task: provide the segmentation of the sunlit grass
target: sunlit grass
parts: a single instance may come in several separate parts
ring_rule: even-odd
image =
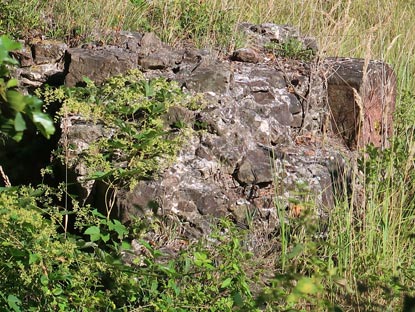
[[[215,46],[227,51],[244,44],[235,29],[238,22],[290,24],[296,26],[305,34],[316,36],[320,47],[319,56],[341,56],[383,60],[393,67],[397,75],[398,91],[395,135],[391,149],[385,152],[366,150],[361,164],[352,173],[352,191],[344,198],[340,198],[330,217],[327,241],[319,248],[305,248],[297,262],[284,258],[294,247],[293,243],[310,242],[298,236],[289,242],[291,228],[283,226],[282,233],[283,258],[278,263],[284,267],[294,263],[290,268],[303,272],[305,267],[314,270],[321,269],[321,264],[312,265],[306,259],[318,257],[326,264],[325,270],[335,270],[337,282],[329,278],[325,280],[326,298],[349,310],[365,311],[373,303],[393,310],[399,305],[404,293],[412,293],[415,277],[413,259],[415,252],[413,237],[415,203],[414,146],[415,99],[407,95],[405,90],[415,90],[415,5],[414,1],[398,0],[295,0],[288,1],[266,0],[262,1],[244,0],[174,0],[134,1],[98,0],[78,1],[40,1],[30,0],[19,6],[19,1],[0,2],[0,32],[31,35],[36,28],[58,38],[72,38],[78,36],[83,40],[94,39],[110,31],[129,30],[140,30],[153,31],[165,41],[174,45],[190,42],[198,46]],[[383,293],[382,287],[390,287],[390,295]],[[19,12],[13,12],[13,3]],[[368,290],[362,291],[364,285]]]

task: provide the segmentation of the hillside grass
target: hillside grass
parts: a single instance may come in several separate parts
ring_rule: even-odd
[[[110,30],[150,30],[155,32],[165,41],[171,44],[178,44],[184,40],[191,41],[200,46],[210,46],[214,45],[229,49],[242,43],[235,30],[238,22],[247,21],[254,23],[268,22],[295,25],[304,33],[317,36],[322,56],[368,57],[372,59],[381,59],[393,65],[399,75],[400,86],[407,88],[413,87],[414,58],[415,40],[414,28],[415,5],[412,1],[396,0],[310,0],[279,1],[225,0],[173,0],[163,1],[159,0],[101,1],[95,0],[81,1],[32,0],[28,1],[0,1],[0,32],[10,33],[20,37],[30,37],[41,33],[51,37],[64,38],[79,37],[83,39],[95,39]]]
[[[235,31],[238,22],[291,24],[298,27],[303,33],[317,36],[320,48],[320,56],[343,56],[385,60],[394,68],[398,79],[398,92],[394,134],[391,148],[384,151],[368,148],[355,166],[356,180],[359,171],[364,174],[363,184],[365,192],[360,194],[357,181],[350,197],[338,199],[338,203],[331,215],[328,234],[323,240],[312,237],[316,230],[307,216],[293,222],[282,230],[283,234],[274,242],[284,246],[283,251],[264,265],[275,271],[275,276],[259,301],[268,311],[289,310],[312,311],[338,309],[345,311],[412,311],[410,302],[414,295],[415,273],[414,255],[415,191],[414,157],[415,151],[414,129],[415,119],[415,98],[412,92],[415,88],[415,2],[402,0],[303,0],[281,1],[223,0],[117,1],[113,0],[65,1],[0,1],[0,33],[10,33],[18,37],[30,38],[40,33],[74,42],[97,39],[115,30],[152,30],[168,43],[178,45],[184,41],[193,43],[198,46],[219,47],[226,52],[244,44]],[[361,205],[351,205],[353,201]]]

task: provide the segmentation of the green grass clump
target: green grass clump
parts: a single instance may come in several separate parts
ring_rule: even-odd
[[[304,48],[303,43],[296,39],[292,38],[285,42],[279,43],[271,42],[265,45],[264,47],[266,51],[271,52],[278,57],[282,57],[292,59],[296,59],[304,61],[311,61],[315,54],[313,50],[308,48]]]

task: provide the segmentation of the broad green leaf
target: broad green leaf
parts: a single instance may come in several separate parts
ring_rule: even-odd
[[[132,249],[131,243],[130,245],[128,242],[123,241],[121,245],[122,250],[131,251]]]
[[[19,112],[18,112],[15,117],[14,123],[14,127],[17,132],[20,132],[26,130],[26,123],[21,113]]]
[[[6,88],[10,88],[17,87],[18,85],[18,80],[16,79],[9,79],[11,80],[7,81]]]
[[[32,117],[32,119],[37,128],[42,134],[44,136],[49,139],[51,135],[53,135],[55,131],[55,128],[53,122],[50,117],[50,116],[42,112],[33,112]]]
[[[0,47],[9,51],[11,51],[21,49],[22,45],[18,42],[9,38],[8,36],[4,35],[3,34],[0,38]]]
[[[156,279],[154,279],[151,284],[150,291],[152,293],[156,293],[158,288],[158,283]]]
[[[207,255],[205,253],[199,252],[195,252],[194,255],[196,260],[201,261],[206,261],[207,259]]]
[[[220,287],[223,288],[228,288],[226,287],[230,286],[231,282],[232,282],[232,278],[226,278],[222,283]]]
[[[239,291],[233,294],[233,300],[235,305],[239,307],[241,307],[245,304],[244,303],[243,297]]]
[[[46,275],[42,275],[40,279],[42,285],[45,286],[49,284],[49,280],[47,276]]]
[[[144,83],[143,81],[144,86],[144,90],[145,94],[146,97],[150,97],[154,95],[154,91],[153,86],[151,81],[149,82],[145,81]]]
[[[121,239],[124,235],[128,234],[128,230],[126,228],[120,221],[116,220],[113,220],[115,221],[109,223],[108,226],[109,226],[109,230],[113,230],[118,233],[118,238]]]
[[[194,262],[197,266],[212,269],[213,267],[211,264],[211,260],[206,257],[208,256],[204,253],[199,252],[195,252],[194,254],[195,260],[194,258]]]
[[[10,55],[6,52],[8,51],[2,50],[0,47],[0,64],[14,65],[18,65],[20,63],[17,60],[9,56]]]
[[[106,217],[96,209],[95,208],[92,212],[93,215],[98,217],[102,219],[105,219]]]
[[[25,109],[26,105],[26,103],[23,95],[19,92],[15,90],[7,90],[6,95],[7,100],[10,106],[13,110],[17,112],[21,112]]]
[[[21,300],[15,296],[13,295],[9,295],[7,298],[7,303],[11,309],[16,312],[20,312],[21,311],[19,306],[21,305]]]
[[[169,287],[174,290],[176,296],[179,296],[180,294],[180,289],[177,285],[173,279],[169,279],[168,284]]]
[[[110,239],[110,234],[101,234],[101,240],[105,243],[109,241]]]
[[[95,226],[92,226],[85,230],[84,234],[89,235],[92,242],[93,241],[98,241],[101,237],[101,235],[99,227]]]
[[[62,288],[58,287],[60,288],[55,288],[52,290],[52,294],[56,296],[58,296],[62,294],[63,292]]]
[[[33,254],[31,253],[29,256],[29,265],[35,263],[37,263],[41,258],[42,257],[38,254],[37,253]]]
[[[176,274],[176,270],[173,268],[169,266],[160,266],[160,269],[169,276]]]
[[[17,60],[14,59],[9,56],[9,51],[16,50],[21,48],[21,44],[8,38],[7,36],[1,36],[0,39],[0,64],[5,64],[16,65],[18,64]]]
[[[28,95],[26,96],[25,97],[25,101],[28,106],[29,107],[31,111],[41,111],[42,109],[43,102],[38,98],[34,96]]]
[[[100,234],[100,230],[99,227],[95,226],[90,226],[92,227],[87,228],[84,233],[84,234],[91,235],[96,234]]]
[[[21,140],[23,137],[23,132],[18,132],[16,133],[12,136],[12,139],[17,142],[21,141]]]

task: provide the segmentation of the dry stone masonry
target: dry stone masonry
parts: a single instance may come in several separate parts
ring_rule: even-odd
[[[173,112],[184,118],[193,118],[206,125],[206,131],[196,132],[182,149],[175,162],[156,180],[142,181],[132,190],[118,190],[116,200],[119,216],[125,223],[133,216],[139,216],[149,211],[149,203],[157,202],[161,213],[175,215],[188,225],[194,236],[209,231],[209,221],[212,217],[231,216],[238,224],[245,225],[247,215],[274,228],[279,222],[275,206],[289,210],[303,203],[311,204],[317,216],[326,217],[334,204],[335,187],[346,181],[354,150],[368,143],[384,148],[391,133],[395,98],[395,77],[391,68],[383,62],[343,58],[314,59],[306,62],[277,56],[263,48],[270,44],[279,44],[295,39],[306,49],[317,53],[316,39],[304,37],[294,27],[271,24],[255,25],[243,22],[238,29],[246,35],[246,46],[235,50],[227,57],[215,51],[188,47],[174,48],[162,43],[154,34],[122,32],[114,36],[114,44],[106,46],[92,44],[71,48],[61,43],[45,41],[34,42],[15,55],[22,63],[17,73],[28,87],[35,87],[45,84],[75,86],[83,82],[83,77],[87,77],[98,83],[113,75],[120,74],[134,68],[142,70],[147,78],[162,77],[177,81],[187,93],[203,93],[207,106],[196,114],[189,112]],[[95,126],[72,122],[67,130],[69,144],[84,146],[106,133]],[[84,200],[94,204],[99,204],[92,189],[98,185],[81,183],[84,171],[80,166],[70,168],[74,182],[78,183]]]

